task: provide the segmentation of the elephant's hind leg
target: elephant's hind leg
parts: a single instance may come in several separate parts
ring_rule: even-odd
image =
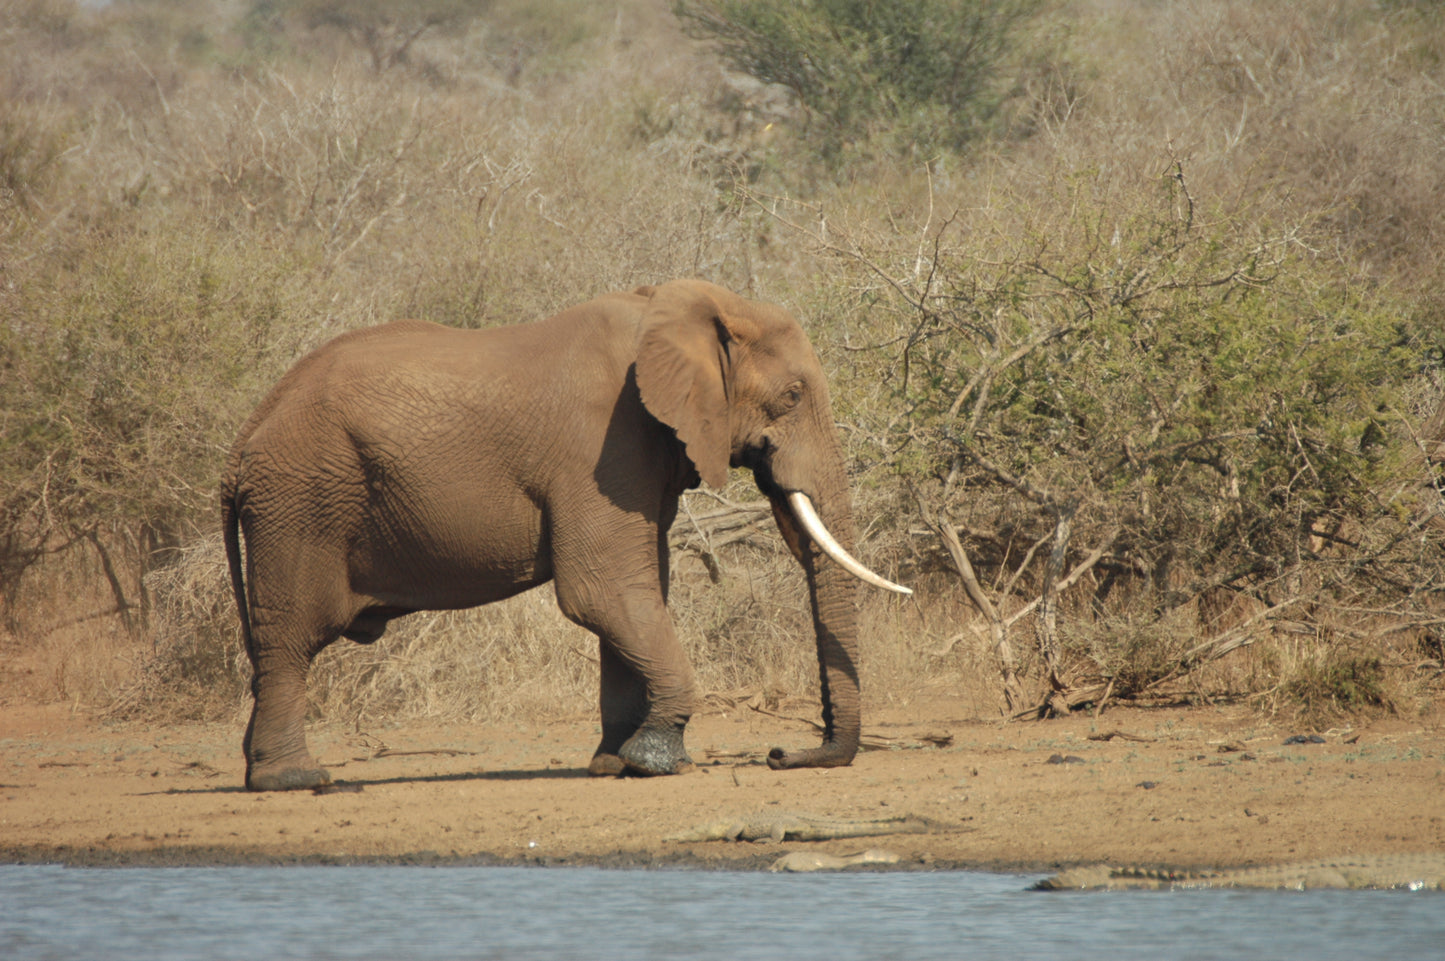
[[[310,666],[316,654],[338,636],[333,634],[319,637],[314,642],[289,645],[269,639],[263,643],[255,643],[249,652],[254,672],[252,684],[253,708],[243,744],[247,764],[246,787],[253,791],[274,791],[308,789],[331,783],[330,774],[314,760],[307,747],[305,737],[306,681]],[[259,636],[272,639],[278,632],[269,632],[263,628]]]

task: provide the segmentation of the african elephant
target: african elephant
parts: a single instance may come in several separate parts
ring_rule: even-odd
[[[344,334],[297,362],[245,423],[228,458],[221,494],[226,549],[248,655],[253,667],[253,710],[244,741],[248,789],[281,790],[320,786],[330,780],[306,749],[304,723],[306,676],[314,656],[340,635],[365,644],[379,639],[391,619],[416,611],[466,608],[492,602],[552,580],[560,610],[600,638],[602,737],[588,770],[594,774],[670,774],[691,768],[682,734],[696,702],[694,678],[667,611],[668,535],[682,492],[703,482],[721,487],[730,465],[751,468],[789,548],[806,571],[822,681],[823,744],[815,749],[769,752],[772,768],[847,765],[858,747],[860,721],[855,634],[855,575],[906,592],[865,569],[846,552],[854,536],[849,493],[822,368],[798,322],[779,307],[747,300],[703,281],[683,280],[600,297],[535,323],[477,331],[407,320]]]

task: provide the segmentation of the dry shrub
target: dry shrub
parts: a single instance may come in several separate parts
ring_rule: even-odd
[[[226,558],[219,534],[189,544],[171,563],[146,578],[154,606],[150,622],[152,646],[133,685],[107,709],[116,716],[182,720],[211,720],[239,716],[244,701],[249,698],[250,671],[231,590]]]
[[[1355,0],[1304,0],[1284,5],[1241,1],[1152,3],[1145,0],[1091,0],[1075,5],[1069,56],[1056,75],[1039,84],[1028,163],[1064,168],[1143,163],[1166,139],[1189,164],[1201,190],[1220,194],[1268,181],[1287,189],[1297,210],[1324,213],[1338,230],[1337,238],[1382,271],[1422,279],[1439,274],[1445,215],[1433,200],[1445,189],[1438,144],[1445,127],[1445,101],[1438,95],[1445,55],[1440,17],[1424,5],[1359,3]]]
[[[319,656],[312,670],[309,691],[312,715],[343,719],[354,726],[382,719],[418,717],[472,722],[550,717],[587,712],[595,702],[597,684],[595,644],[591,634],[567,621],[558,611],[551,588],[545,586],[500,603],[462,612],[423,612],[396,621],[381,640],[365,647],[340,640]]]
[[[878,491],[879,547],[911,584],[939,562],[938,539],[918,536],[917,513],[945,509],[999,607],[1039,597],[1051,526],[1068,538],[1062,573],[1096,562],[1061,600],[1058,624],[1052,662],[1072,685],[1114,682],[1114,690],[1240,694],[1256,690],[1249,646],[1308,625],[1321,652],[1345,642],[1387,649],[1392,632],[1424,630],[1439,619],[1439,495],[1417,455],[1418,425],[1439,407],[1441,376],[1437,295],[1413,293],[1440,275],[1439,143],[1444,131],[1441,20],[1416,5],[1390,4],[1382,14],[1357,3],[1319,0],[1293,5],[1100,0],[1063,9],[1070,22],[1066,59],[1029,78],[1033,107],[1015,116],[1014,141],[825,189],[798,183],[787,199],[755,191],[757,205],[785,222],[831,266],[828,284],[796,278],[815,314],[831,315],[824,348],[860,481]],[[1285,445],[1211,454],[1187,445],[1230,429],[1264,441],[1283,410],[1245,412],[1257,400],[1301,401],[1314,392]],[[1249,625],[1198,623],[1194,597],[1222,584],[1267,604]],[[1087,326],[1101,332],[1096,347],[1060,334],[1060,367],[1035,362],[1052,332]],[[1041,688],[1026,647],[1040,643],[1027,618],[1010,631],[1028,686]],[[1318,363],[1298,382],[1289,365],[1319,345]],[[1186,454],[1170,465],[1145,450],[1158,439]],[[1109,471],[1140,469],[1135,501],[1117,500],[1133,482]],[[1198,429],[1170,435],[1192,403]],[[1097,322],[1119,309],[1128,320],[1104,334]],[[1193,339],[1202,348],[1197,369],[1178,350]],[[1159,405],[1132,429],[1130,404]],[[1084,290],[1110,292],[1087,306],[1075,298]],[[1384,363],[1378,374],[1356,364],[1368,355]]]
[[[597,688],[596,640],[590,633],[563,618],[548,585],[508,600],[467,611],[418,613],[394,621],[383,638],[369,646],[338,640],[318,657],[309,676],[310,714],[356,725],[378,719],[417,717],[469,721],[563,716],[593,711]],[[747,541],[718,547],[709,567],[684,548],[688,534],[683,521],[674,542],[678,547],[670,601],[680,640],[696,670],[702,693],[768,692],[817,702],[818,671],[802,574],[767,520]],[[249,706],[250,667],[245,655],[220,538],[212,536],[186,549],[177,561],[147,579],[155,603],[150,625],[155,647],[141,661],[138,678],[108,704],[112,714],[195,719],[238,718]],[[689,495],[693,501],[714,500],[706,495]]]
[[[1039,18],[1031,42],[1062,55],[1024,56],[1009,134],[913,164],[860,165],[823,184],[798,148],[796,117],[770,90],[730,83],[717,61],[684,39],[664,0],[628,0],[607,8],[500,1],[465,31],[425,33],[402,62],[376,71],[361,50],[270,16],[273,6],[177,5],[148,0],[86,8],[58,0],[27,0],[0,8],[0,491],[0,615],[32,665],[34,690],[124,712],[217,717],[244,712],[248,672],[213,531],[213,488],[229,437],[261,394],[302,352],[343,330],[408,315],[476,327],[537,318],[601,292],[693,273],[793,308],[824,357],[855,478],[862,559],[920,590],[912,603],[862,594],[863,692],[876,705],[942,686],[980,714],[1001,707],[997,652],[949,573],[904,476],[931,452],[876,348],[913,327],[875,268],[912,283],[927,275],[938,227],[952,210],[961,259],[983,270],[1042,238],[1074,247],[1069,280],[1111,272],[1113,229],[1139,263],[1159,239],[1133,234],[1174,160],[1245,236],[1286,238],[1321,270],[1416,330],[1439,330],[1442,233],[1445,25],[1431,3],[1085,0]],[[547,589],[478,612],[409,617],[372,648],[338,643],[316,665],[313,706],[330,717],[591,711],[592,641],[558,616]],[[772,689],[816,702],[817,670],[799,573],[770,528],[701,559],[681,519],[672,605],[704,690]],[[1059,633],[1083,674],[1146,689],[1189,642],[1239,626],[1149,621],[1149,576],[1111,556],[1073,592],[1108,592],[1117,606],[1103,619],[1072,595],[1062,601]],[[1330,588],[1340,606],[1300,648],[1379,660],[1387,680],[1412,676],[1389,624],[1357,616],[1373,583],[1404,583],[1403,617],[1439,634],[1438,540],[1377,528],[1365,548],[1415,554],[1386,570],[1323,556],[1308,589]],[[1001,537],[974,541],[986,587],[1000,592],[1036,536],[1022,507],[977,485],[957,501],[955,521]],[[1267,666],[1266,647],[1301,637],[1279,627],[1190,678],[1205,690],[1314,698]],[[1284,351],[1267,337],[1275,320],[1338,315],[1342,299],[1271,300],[1241,290],[1255,307],[1229,315],[1265,357]],[[1440,406],[1442,341],[1420,352],[1419,377],[1380,418],[1402,433]],[[816,240],[837,241],[841,230],[890,241],[871,267],[843,272]],[[1028,684],[1043,686],[1030,617],[1012,635]],[[1405,516],[1439,500],[1422,480],[1391,502]],[[1102,544],[1112,516],[1103,511],[1074,543]],[[1214,502],[1202,496],[1175,517],[1205,517]],[[1067,487],[1061,455],[1039,476]],[[1039,585],[1023,577],[1005,608]],[[1014,385],[1042,396],[1044,375]],[[78,611],[117,613],[66,626]],[[1292,496],[1308,486],[1286,476],[1279,489]],[[1392,688],[1383,703],[1415,703]],[[730,499],[756,497],[742,480]],[[808,227],[803,240],[778,215]]]
[[[8,626],[25,635],[48,630],[36,607],[14,603],[29,566],[50,590],[63,585],[66,540],[94,534],[116,562],[128,603],[163,553],[214,523],[210,492],[230,435],[262,392],[304,351],[343,330],[408,315],[471,327],[534,319],[598,293],[694,273],[745,284],[741,233],[706,183],[690,177],[691,159],[669,148],[626,152],[613,90],[647,52],[615,57],[599,71],[556,75],[541,89],[518,90],[494,83],[463,57],[447,87],[414,73],[279,59],[263,68],[234,72],[176,55],[163,41],[181,31],[176,11],[142,3],[90,15],[65,8],[68,26],[51,28],[34,3],[9,20],[5,140],[0,149],[8,199],[0,213],[0,307],[9,319],[0,333],[0,354],[7,363],[5,432],[0,437],[0,583]],[[71,69],[93,78],[87,85],[62,84],[67,98],[51,98],[35,80]],[[60,31],[65,41],[23,42]]]
[[[1381,651],[1372,645],[1311,643],[1308,639],[1280,637],[1261,645],[1253,659],[1255,700],[1261,709],[1319,730],[1346,722],[1353,717],[1368,717],[1391,713],[1415,714],[1427,706],[1418,677],[1387,662]]]
[[[80,711],[104,711],[136,685],[150,645],[140,630],[129,629],[124,620],[116,615],[114,599],[107,587],[98,558],[91,552],[77,551],[63,568],[57,565],[44,584],[34,583],[16,596],[28,620],[43,627],[22,633],[0,628],[0,698],[17,697],[65,703]]]
[[[1067,629],[1066,650],[1075,649],[1093,665],[1088,672],[1112,687],[1112,695],[1123,698],[1146,695],[1162,682],[1177,677],[1185,671],[1189,654],[1199,643],[1196,620],[1192,611],[1176,610],[1163,618],[1145,617],[1137,619],[1126,614],[1094,618],[1085,617],[1071,618]]]
[[[862,664],[861,684],[865,721],[876,708],[906,709],[923,696],[946,697],[955,705],[956,716],[994,718],[1007,711],[999,682],[998,654],[991,643],[986,625],[946,577],[932,574],[909,576],[908,583],[916,593],[906,600],[865,589],[860,595],[860,657]]]
[[[1332,720],[1357,714],[1396,710],[1395,704],[1386,692],[1387,684],[1381,660],[1374,655],[1354,656],[1331,650],[1317,652],[1311,660],[1303,665],[1297,676],[1286,682],[1281,693],[1291,702],[1297,705],[1300,716],[1316,720]]]

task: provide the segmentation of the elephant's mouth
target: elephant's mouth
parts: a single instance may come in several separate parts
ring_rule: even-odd
[[[740,455],[734,457],[732,466],[749,469],[753,473],[759,490],[771,500],[781,500],[786,496],[786,492],[776,484],[771,471],[771,456],[776,447],[765,437],[759,446],[745,448]]]

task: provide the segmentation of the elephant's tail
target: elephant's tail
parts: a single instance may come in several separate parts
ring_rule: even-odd
[[[222,494],[222,518],[223,534],[232,588],[241,625],[244,644],[249,655],[253,649],[252,632],[243,573],[239,516],[240,510],[238,491],[229,481]]]

